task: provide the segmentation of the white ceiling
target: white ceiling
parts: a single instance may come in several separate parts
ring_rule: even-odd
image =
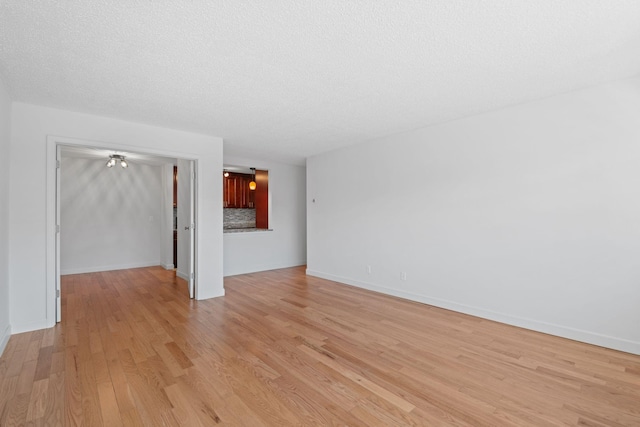
[[[0,75],[14,100],[98,114],[210,134],[224,138],[226,153],[301,163],[309,155],[586,86],[640,74],[640,0],[514,0],[316,1],[304,0],[254,2],[193,0],[110,0],[43,1],[3,0],[0,4]]]

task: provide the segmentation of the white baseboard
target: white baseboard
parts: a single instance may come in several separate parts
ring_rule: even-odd
[[[225,295],[225,290],[224,289],[218,290],[209,291],[209,293],[205,293],[196,289],[196,295],[195,300],[203,300],[213,298],[220,297]],[[188,274],[180,271],[176,271],[176,276],[188,282]]]
[[[61,269],[61,275],[65,275],[78,274],[98,272],[118,270],[136,268],[149,267],[161,265],[159,261],[149,261],[147,262],[134,263],[115,265],[97,266],[76,268],[66,269]]]
[[[233,269],[229,271],[224,271],[224,277],[234,276],[235,275],[246,274],[264,271],[281,269],[286,268],[302,266],[306,264],[306,260],[302,260],[300,261],[291,262],[272,264],[262,264],[242,266],[242,268]]]
[[[196,300],[204,300],[212,298],[222,297],[226,295],[224,289],[220,292],[202,293],[198,293],[196,297]]]
[[[0,332],[0,357],[1,357],[7,345],[11,335],[11,325],[7,325],[4,330],[4,331]]]
[[[174,264],[170,263],[172,264],[161,264],[162,267],[166,270],[173,270],[175,268]]]
[[[25,324],[15,324],[15,323],[11,325],[11,333],[16,334],[44,329],[50,328],[56,325],[55,321],[52,322],[45,319],[45,320],[33,322]]]
[[[570,327],[550,323],[538,320],[519,317],[437,298],[405,292],[377,285],[321,272],[307,269],[305,274],[345,284],[430,305],[470,315],[506,324],[573,340],[640,355],[640,342],[637,342]]]

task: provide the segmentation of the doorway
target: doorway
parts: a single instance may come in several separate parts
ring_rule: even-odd
[[[47,244],[47,288],[50,289],[49,282],[54,284],[54,292],[48,292],[47,312],[51,308],[57,322],[61,321],[60,276],[65,273],[61,265],[61,255],[63,251],[60,240],[64,241],[65,233],[71,231],[68,223],[63,222],[61,205],[63,201],[61,184],[65,182],[62,178],[64,163],[62,153],[65,148],[85,153],[79,156],[87,158],[84,164],[92,164],[92,174],[90,178],[84,177],[78,180],[86,187],[85,192],[90,192],[99,206],[93,213],[103,210],[113,215],[121,210],[130,214],[146,204],[134,196],[131,202],[136,206],[112,206],[105,203],[126,203],[124,186],[145,185],[137,181],[144,181],[144,175],[140,175],[142,169],[150,170],[147,162],[156,163],[155,170],[160,162],[170,163],[170,178],[172,178],[174,163],[180,162],[186,172],[187,179],[183,179],[185,193],[181,197],[187,204],[179,224],[175,224],[177,228],[181,228],[183,232],[178,235],[183,241],[181,247],[188,253],[181,276],[188,282],[190,299],[195,297],[197,286],[194,273],[197,255],[195,248],[196,232],[195,234],[197,196],[196,187],[196,161],[191,159],[178,159],[163,156],[164,153],[146,153],[138,148],[134,150],[83,141],[72,140],[73,144],[65,144],[68,142],[57,137],[56,141],[49,141],[48,154],[54,153],[55,187],[53,194],[53,215],[49,215],[51,209],[50,191],[47,192],[48,217],[47,222],[48,229],[52,221],[55,232],[53,245]],[[110,230],[93,217],[91,221],[97,226],[90,230],[83,230],[85,237],[90,233],[97,233],[93,242],[97,244],[103,239],[127,233],[135,234],[134,224],[121,221],[127,216],[123,213],[118,224],[111,224]],[[172,184],[168,191],[162,190],[169,198],[167,209],[167,222],[170,228],[167,232],[166,240],[169,252],[172,258],[174,224],[173,217]],[[108,170],[106,163],[108,156],[104,153],[115,153],[126,157],[127,167],[120,168],[119,164]],[[120,183],[112,188],[97,178],[98,172],[102,176],[109,173],[111,178],[128,173],[129,181],[106,181]],[[160,215],[143,211],[143,219],[138,218],[138,225],[143,228],[152,225],[154,221],[160,221]],[[134,267],[122,263],[120,257],[120,264],[112,262],[103,270],[90,268],[84,272],[111,270]],[[114,238],[111,243],[118,245],[124,250],[126,246],[121,239]],[[139,170],[134,170],[137,165]]]

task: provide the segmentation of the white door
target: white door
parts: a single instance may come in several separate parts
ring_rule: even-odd
[[[188,262],[189,292],[190,298],[195,298],[195,183],[196,185],[195,176],[195,161],[189,161],[189,175],[190,179],[189,194],[190,192],[189,221],[190,227],[189,234],[188,257],[189,261]]]
[[[55,219],[56,226],[55,239],[55,266],[56,288],[56,322],[61,322],[61,290],[60,283],[61,285],[60,274],[60,235],[61,231],[60,226],[61,222],[60,217],[60,191],[61,157],[61,145],[56,145],[56,177],[55,181],[56,185],[55,210],[56,210]]]
[[[177,164],[178,171],[177,176],[178,183],[177,208],[178,232],[178,260],[177,275],[187,281],[190,298],[194,298],[196,285],[195,268],[195,189],[196,185],[195,172],[195,162],[187,160],[178,159]]]

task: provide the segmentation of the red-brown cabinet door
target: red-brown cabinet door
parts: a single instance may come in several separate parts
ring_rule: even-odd
[[[268,196],[269,192],[268,187],[268,171],[262,170],[256,170],[256,182],[257,186],[255,191],[256,221],[256,228],[263,229],[269,229],[269,215]]]

